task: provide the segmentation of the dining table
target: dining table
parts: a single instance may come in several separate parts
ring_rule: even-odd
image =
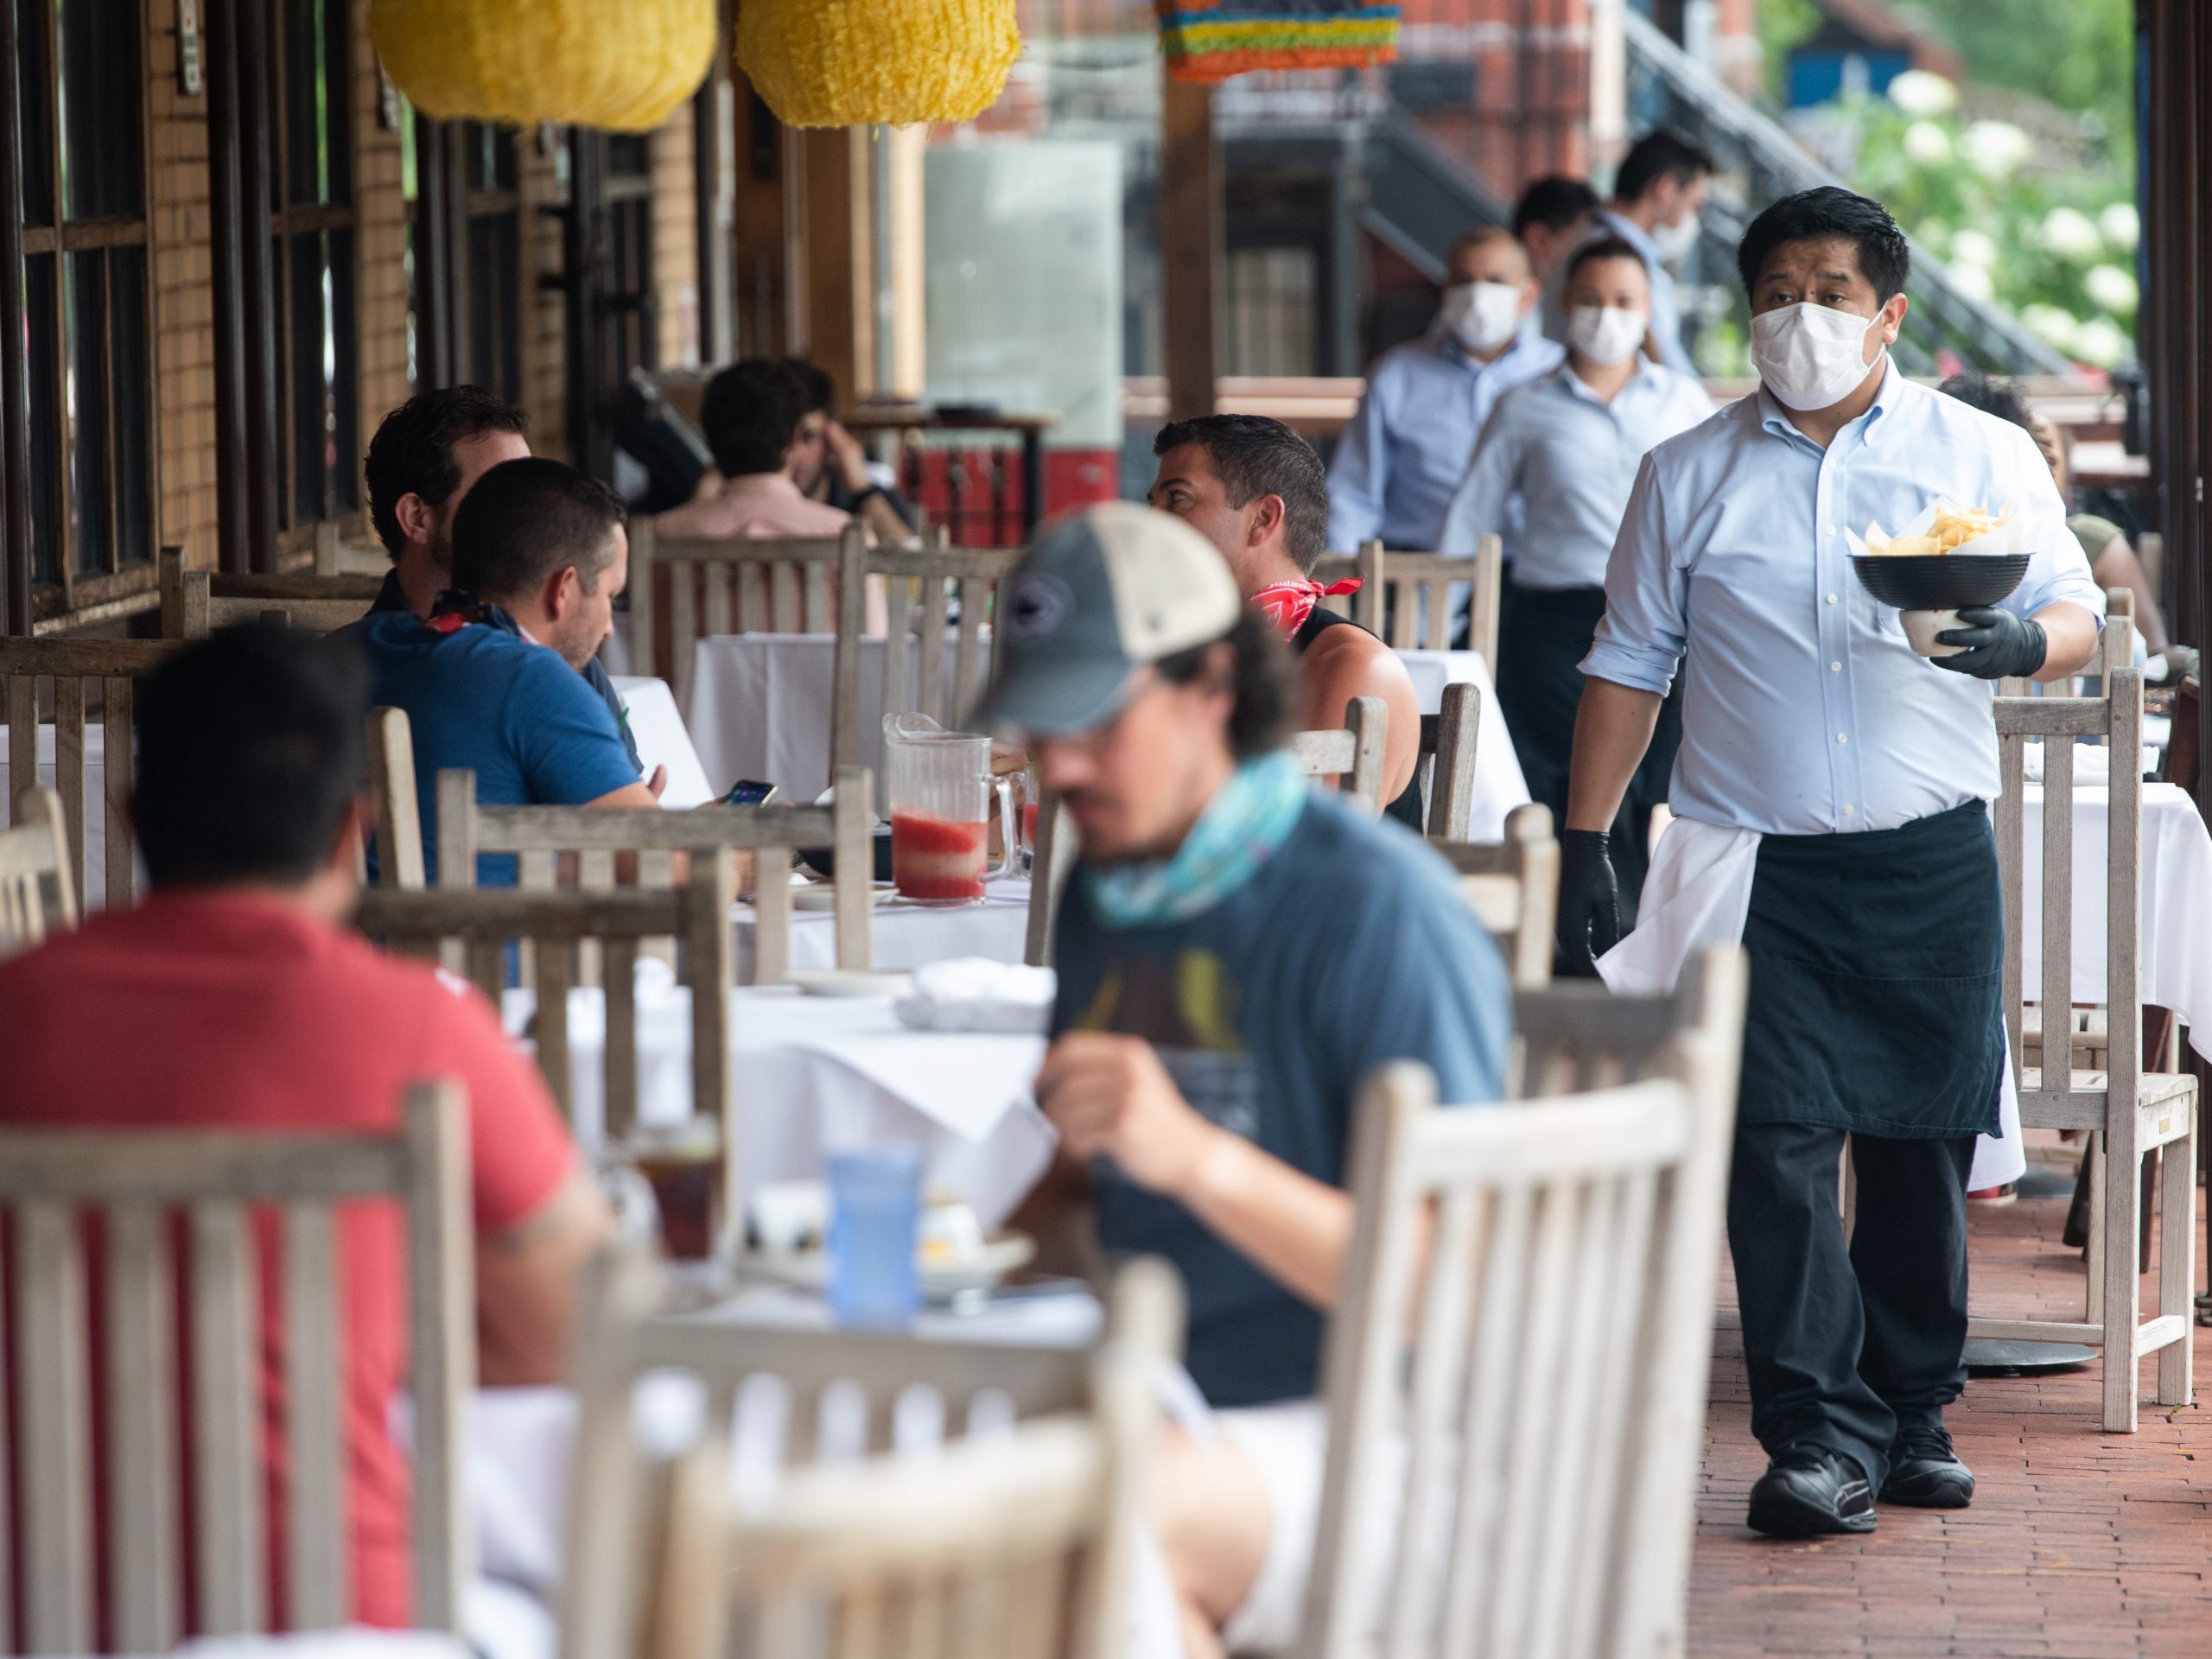
[[[883,887],[875,888],[871,921],[871,968],[901,972],[953,958],[981,957],[1011,964],[1023,962],[1027,945],[1031,883],[1027,876],[1011,874],[987,882],[982,899],[954,906],[912,902]],[[825,882],[794,888],[787,966],[797,970],[825,970],[836,967],[833,889]],[[749,901],[740,901],[733,909],[737,940],[737,975],[749,980],[753,975],[755,909]]]

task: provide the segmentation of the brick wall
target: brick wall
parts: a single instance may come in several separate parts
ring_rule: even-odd
[[[531,419],[531,442],[535,453],[566,460],[570,451],[566,435],[564,311],[562,294],[541,282],[557,277],[563,268],[563,221],[537,208],[564,201],[566,194],[559,172],[558,148],[566,139],[560,137],[549,150],[534,130],[520,136],[518,171],[524,203],[523,290],[528,312],[524,339],[524,402]]]
[[[408,342],[409,297],[405,263],[409,207],[404,194],[402,135],[382,125],[380,69],[367,33],[368,0],[352,0],[352,68],[355,168],[359,432],[364,448],[385,413],[409,397]],[[346,526],[347,534],[370,537],[364,491],[362,512]]]
[[[149,183],[156,308],[156,510],[160,543],[182,545],[192,565],[210,568],[216,563],[218,527],[211,270],[209,248],[207,98],[184,96],[178,78],[175,0],[145,0],[149,124],[153,170]]]
[[[694,175],[695,130],[692,106],[687,102],[652,137],[651,156],[654,193],[652,219],[652,271],[659,303],[658,361],[663,368],[696,366],[699,359],[699,307],[696,190]]]

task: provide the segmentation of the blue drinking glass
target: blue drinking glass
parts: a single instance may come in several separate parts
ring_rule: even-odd
[[[890,1144],[830,1154],[827,1160],[830,1202],[828,1296],[832,1319],[839,1326],[900,1329],[909,1325],[921,1303],[917,1263],[922,1163],[920,1147],[912,1144]]]

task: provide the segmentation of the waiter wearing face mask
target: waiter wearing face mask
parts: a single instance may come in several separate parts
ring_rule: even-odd
[[[1501,397],[1446,512],[1439,550],[1471,556],[1480,536],[1505,530],[1510,505],[1517,496],[1526,505],[1504,603],[1496,676],[1499,702],[1533,799],[1550,806],[1555,823],[1565,821],[1570,755],[1583,683],[1580,669],[1605,607],[1605,566],[1643,455],[1657,443],[1699,424],[1715,409],[1697,379],[1649,359],[1639,352],[1649,323],[1650,289],[1643,258],[1627,240],[1608,237],[1584,244],[1571,256],[1566,274],[1567,356],[1560,367]],[[1644,871],[1651,810],[1662,797],[1679,729],[1679,699],[1669,698],[1614,829],[1612,855],[1625,903],[1632,906]]]
[[[1562,950],[1586,967],[1619,932],[1606,836],[1678,668],[1685,696],[1669,829],[1650,872],[1640,928],[1601,969],[1616,987],[1658,948],[1739,937],[1751,959],[1750,994],[1727,1212],[1756,1433],[1770,1460],[1750,1496],[1749,1525],[1778,1537],[1872,1530],[1879,1501],[1949,1509],[1970,1502],[1974,1478],[1953,1452],[1942,1414],[1963,1387],[1967,1289],[1964,1194],[1975,1133],[1996,1128],[2003,1058],[2000,882],[1986,804],[2000,790],[1990,683],[2007,675],[2055,680],[2082,669],[2096,652],[2100,595],[2041,457],[2026,432],[1904,378],[1887,356],[1907,309],[1908,244],[1879,203],[1829,186],[1783,199],[1754,219],[1738,249],[1760,390],[1646,458],[1607,569],[1607,608],[1589,656],[1573,757],[1560,906]],[[1994,509],[2009,500],[2041,526],[2023,584],[2001,605],[1961,610],[1951,656],[1922,658],[1853,575],[1844,531],[1896,528],[1938,499]],[[1855,1232],[1847,1246],[1837,1209],[1837,1170],[1847,1133],[1857,1177]]]
[[[1384,353],[1371,367],[1357,410],[1337,443],[1329,474],[1328,547],[1347,553],[1378,536],[1389,549],[1433,550],[1444,512],[1491,409],[1503,391],[1549,371],[1562,359],[1562,348],[1535,332],[1534,315],[1538,293],[1523,250],[1509,231],[1487,226],[1463,235],[1450,251],[1446,289],[1437,321],[1422,338]]]

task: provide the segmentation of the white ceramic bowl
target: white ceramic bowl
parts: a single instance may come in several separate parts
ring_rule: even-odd
[[[1966,648],[1937,642],[1935,637],[1937,633],[1960,626],[1957,609],[1936,611],[1911,610],[1900,612],[1900,621],[1912,650],[1922,657],[1933,658],[1955,654]]]

